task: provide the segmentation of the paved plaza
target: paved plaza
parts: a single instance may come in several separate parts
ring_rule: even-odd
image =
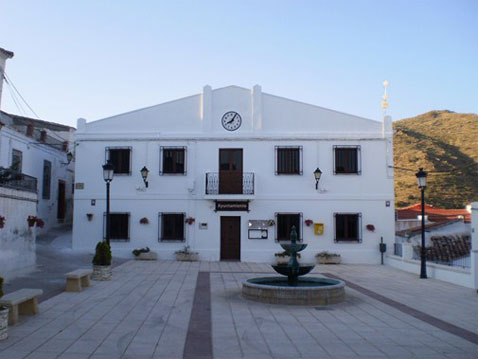
[[[321,265],[314,268],[313,276],[339,277],[347,282],[345,303],[326,307],[306,307],[271,305],[247,301],[241,297],[241,281],[250,277],[272,275],[273,271],[268,264],[225,262],[128,261],[114,268],[113,280],[108,282],[92,282],[92,286],[80,293],[62,293],[40,303],[40,314],[34,317],[22,316],[19,324],[9,328],[9,339],[0,343],[0,359],[29,358],[243,358],[376,358],[476,358],[478,351],[478,295],[473,290],[430,279],[420,280],[417,275],[401,272],[387,266]]]

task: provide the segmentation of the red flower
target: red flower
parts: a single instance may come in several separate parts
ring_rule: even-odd
[[[306,226],[309,226],[313,224],[314,223],[313,220],[309,219],[306,219],[305,222]]]
[[[375,229],[374,225],[372,224],[367,224],[366,227],[366,229],[373,232]]]

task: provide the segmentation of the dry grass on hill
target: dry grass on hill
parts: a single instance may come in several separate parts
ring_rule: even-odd
[[[414,117],[394,122],[394,166],[417,170],[421,166],[427,171],[444,171],[444,173],[429,173],[426,194],[426,202],[432,205],[447,208],[463,208],[467,203],[478,200],[478,114],[461,114],[446,111],[433,111]],[[401,207],[420,202],[420,193],[417,187],[415,173],[395,169],[395,198],[397,207]]]

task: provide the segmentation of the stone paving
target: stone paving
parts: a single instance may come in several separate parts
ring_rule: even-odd
[[[9,339],[0,343],[0,359],[30,358],[229,358],[383,358],[476,358],[478,351],[478,295],[472,290],[431,279],[421,280],[415,275],[382,266],[317,266],[312,275],[335,275],[348,281],[359,289],[346,288],[347,298],[344,303],[326,307],[306,307],[271,305],[247,301],[240,297],[241,281],[254,276],[265,276],[274,272],[267,264],[220,262],[129,261],[113,269],[113,280],[109,282],[92,282],[92,286],[80,293],[62,293],[40,303],[40,315],[21,317],[20,324],[9,328]],[[450,328],[457,327],[469,336],[457,335],[446,327],[440,328],[430,318],[449,324]],[[367,290],[405,306],[392,305],[366,294]]]

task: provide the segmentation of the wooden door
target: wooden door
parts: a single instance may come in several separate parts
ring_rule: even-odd
[[[221,239],[220,260],[235,260],[240,261],[240,221],[241,217],[237,216],[221,216]]]
[[[66,194],[65,190],[66,190],[65,186],[65,182],[61,180],[59,180],[58,185],[58,194],[57,215],[57,219],[62,220],[66,219],[65,218],[66,212]]]
[[[243,149],[219,149],[219,194],[243,194]]]

